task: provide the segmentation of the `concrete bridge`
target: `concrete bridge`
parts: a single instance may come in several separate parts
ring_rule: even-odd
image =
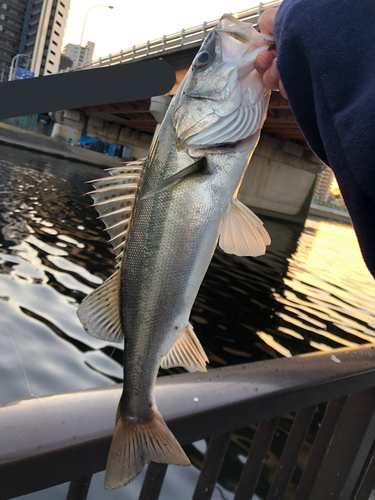
[[[75,141],[83,135],[95,136],[112,143],[120,143],[131,147],[133,157],[139,158],[147,155],[156,127],[162,120],[171,98],[176,92],[205,36],[217,24],[218,20],[211,22],[143,44],[97,60],[73,70],[87,69],[148,59],[161,58],[166,60],[174,67],[176,74],[176,84],[168,95],[155,98],[99,105],[54,113],[55,122],[51,136],[65,140],[70,137]],[[311,152],[291,112],[288,102],[277,93],[272,93],[268,114],[259,143],[245,177],[238,197],[259,214],[264,214],[302,224],[307,217],[317,175],[324,167]],[[280,1],[274,1],[234,15],[237,18],[257,25],[260,13],[267,8],[279,5]]]

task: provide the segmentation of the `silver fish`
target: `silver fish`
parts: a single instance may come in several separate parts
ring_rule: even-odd
[[[154,386],[159,368],[182,366],[205,372],[208,359],[189,322],[190,312],[218,241],[224,251],[238,255],[256,256],[264,253],[270,239],[260,220],[245,206],[237,200],[237,193],[251,155],[257,144],[268,106],[269,94],[254,66],[256,55],[274,42],[272,37],[260,34],[249,24],[241,22],[229,15],[224,15],[217,26],[206,38],[180,88],[171,103],[148,158],[108,170],[111,176],[91,182],[96,189],[91,194],[117,254],[116,271],[105,283],[84,299],[78,310],[78,315],[88,334],[110,341],[119,342],[124,338],[124,387],[117,413],[115,429],[107,463],[105,485],[108,489],[127,484],[136,477],[147,463],[154,462],[189,466],[189,460],[160,415],[154,399]]]

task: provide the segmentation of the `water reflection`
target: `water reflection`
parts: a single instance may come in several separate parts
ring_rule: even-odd
[[[113,272],[113,255],[95,211],[89,208],[90,200],[82,196],[86,189],[85,182],[102,176],[100,169],[2,146],[0,165],[0,397],[2,401],[86,388],[120,381],[122,377],[122,348],[90,337],[84,331],[76,316],[76,308],[82,299]],[[304,229],[277,221],[265,220],[265,225],[271,236],[272,242],[265,256],[255,259],[230,256],[217,249],[192,311],[192,323],[209,357],[211,367],[235,364],[360,344],[373,341],[375,334],[375,283],[363,263],[353,231],[349,226],[309,219]],[[220,479],[218,488],[224,488],[226,497],[230,499],[255,433],[255,427],[251,426],[234,434]],[[292,416],[285,416],[280,423],[277,439],[267,459],[261,482],[266,487],[275,469],[292,420]],[[202,461],[202,451],[191,445],[189,453],[198,468]],[[215,498],[222,498],[223,491],[215,490]],[[179,368],[167,371],[173,373],[184,371]],[[168,484],[162,491],[170,492]],[[181,479],[175,468],[173,474]]]

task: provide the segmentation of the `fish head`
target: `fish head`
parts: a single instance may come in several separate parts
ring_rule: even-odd
[[[205,39],[175,97],[173,120],[177,145],[179,149],[205,149],[230,146],[232,148],[240,142],[256,133],[261,127],[265,119],[270,91],[264,86],[261,75],[254,69],[255,58],[261,50],[266,50],[274,44],[274,37],[258,33],[252,25],[238,20],[229,14],[225,14],[217,25]]]

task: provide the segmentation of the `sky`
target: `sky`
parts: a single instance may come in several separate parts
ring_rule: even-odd
[[[111,0],[101,3],[94,0],[72,0],[63,42],[63,47],[68,43],[79,44],[83,27],[85,15],[88,9],[95,5],[105,5],[93,8],[87,15],[83,37],[83,47],[89,39],[96,44],[93,59],[99,58],[142,43],[189,28],[220,18],[222,14],[229,12],[236,13],[259,5],[259,0],[213,0],[209,1],[199,0],[190,0],[182,2],[167,0]],[[112,5],[114,9],[109,9],[106,5]]]

